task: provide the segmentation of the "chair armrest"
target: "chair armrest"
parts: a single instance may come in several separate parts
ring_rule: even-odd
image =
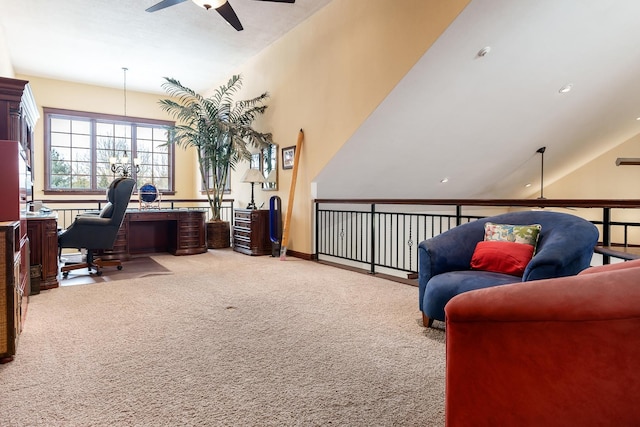
[[[545,279],[565,276],[577,274],[587,265],[576,271],[569,267],[576,262],[576,257],[566,252],[571,249],[566,246],[554,245],[555,246],[546,247],[535,254],[527,266],[523,274],[523,281],[527,281]]]
[[[456,227],[434,237],[423,241],[418,246],[418,263],[419,307],[422,311],[422,303],[428,281],[434,276],[440,274],[451,271],[469,270],[470,262],[477,242],[483,239],[484,233],[484,224],[479,221],[474,221]]]
[[[78,214],[77,217],[84,216],[99,216],[101,212],[102,211],[85,211],[83,212]]]
[[[527,281],[574,275],[589,267],[599,233],[594,225],[586,223],[575,225],[575,233],[571,234],[571,231],[564,233],[549,233],[538,245],[538,250],[525,269],[522,280]],[[573,237],[571,243],[566,242],[569,234]]]
[[[436,275],[451,271],[468,270],[470,267],[470,263],[477,241],[473,241],[464,233],[457,233],[461,226],[422,242],[418,246],[418,263],[419,309],[423,309],[422,304],[427,284],[432,277]],[[482,230],[479,234],[478,241],[482,240]],[[459,234],[460,238],[456,238]]]
[[[579,273],[580,275],[587,274],[591,274],[603,272],[629,268],[636,267],[640,267],[640,259],[628,261],[591,267],[586,269]]]
[[[107,225],[111,222],[111,218],[104,218],[94,215],[78,215],[74,222],[78,226],[103,226]]]
[[[487,425],[633,425],[640,417],[640,407],[637,403],[640,387],[638,355],[640,351],[640,305],[640,267],[614,271],[513,284],[471,291],[456,296],[446,305],[446,411],[447,425],[451,427],[465,425],[483,426]]]
[[[431,277],[450,271],[467,270],[470,268],[470,262],[477,243],[482,240],[484,235],[483,224],[474,222],[464,224],[427,240],[420,242],[419,247],[420,271],[424,273],[427,280]]]

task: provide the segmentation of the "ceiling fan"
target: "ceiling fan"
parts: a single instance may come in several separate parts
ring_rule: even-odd
[[[195,4],[208,10],[212,8],[216,10],[224,19],[238,31],[243,30],[243,27],[234,10],[227,0],[192,0]],[[148,12],[153,12],[172,6],[185,2],[186,0],[163,0],[145,10]],[[261,1],[265,1],[287,3],[295,3],[295,0],[259,0]]]

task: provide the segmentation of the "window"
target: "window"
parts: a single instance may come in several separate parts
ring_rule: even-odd
[[[224,194],[228,194],[231,193],[231,179],[230,181],[231,173],[231,169],[232,168],[228,167],[227,172],[226,179],[223,192]],[[211,190],[213,187],[213,180],[214,182],[213,174],[211,168],[207,167],[209,168],[206,168],[207,176],[208,186]],[[201,191],[204,192],[206,191],[204,187],[203,183],[201,183]]]
[[[126,154],[130,159],[137,158],[139,162],[139,171],[132,170],[131,175],[137,182],[136,189],[147,183],[153,183],[159,191],[166,193],[174,193],[173,146],[167,144],[169,136],[168,128],[174,125],[173,122],[148,119],[143,119],[55,109],[44,108],[45,144],[45,191],[53,192],[102,193],[118,174],[112,172],[110,161],[112,157],[121,158]]]

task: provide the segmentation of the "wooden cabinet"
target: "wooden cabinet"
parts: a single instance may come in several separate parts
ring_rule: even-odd
[[[40,289],[51,289],[59,286],[58,276],[57,241],[57,219],[55,214],[50,215],[29,217],[27,219],[27,233],[30,244],[30,264],[32,267],[40,265]]]
[[[269,222],[269,210],[264,210],[236,209],[234,213],[233,240],[233,250],[249,255],[266,255],[271,254],[271,245],[268,226]]]
[[[205,219],[205,213],[201,211],[189,211],[185,212],[182,212],[178,219],[178,234],[179,238],[177,244],[176,254],[185,254],[206,252]]]
[[[35,128],[35,123],[39,117],[28,82],[29,81],[0,77],[0,140],[6,140],[19,141],[25,150],[31,151],[33,139],[33,132]],[[29,164],[31,159],[31,152],[28,155]]]
[[[19,247],[20,233],[20,224],[18,220],[13,222],[0,222],[0,349],[0,363],[10,362],[15,354],[19,335],[22,328],[23,312],[27,308],[22,305],[23,293],[20,282],[21,259]]]
[[[39,116],[37,108],[27,81],[0,77],[0,219],[6,227],[0,245],[4,245],[0,275],[4,281],[2,285],[3,301],[0,305],[0,317],[4,318],[0,331],[1,338],[0,345],[0,359],[10,360],[15,352],[15,344],[27,311],[28,296],[30,289],[29,259],[28,255],[29,243],[27,236],[26,213],[27,202],[32,198],[32,163],[33,139],[35,124]]]

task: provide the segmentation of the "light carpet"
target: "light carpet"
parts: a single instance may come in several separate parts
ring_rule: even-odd
[[[160,255],[153,258],[174,274],[47,290],[31,298],[26,322],[14,361],[0,366],[0,406],[4,426],[444,426],[444,385],[445,365],[444,330],[423,328],[417,306],[418,288],[295,258],[250,257],[223,249],[199,255],[179,257]]]

